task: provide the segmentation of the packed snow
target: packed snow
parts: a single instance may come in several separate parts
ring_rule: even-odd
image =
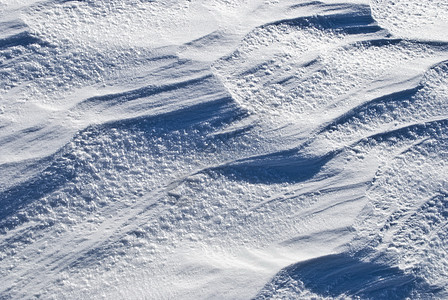
[[[441,299],[448,298],[448,10],[447,1],[387,0],[306,1],[300,0],[113,0],[109,1],[37,0],[1,0],[0,7],[0,299]]]

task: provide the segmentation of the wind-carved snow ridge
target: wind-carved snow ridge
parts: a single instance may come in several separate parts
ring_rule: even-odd
[[[317,298],[328,299],[442,299],[447,297],[447,217],[448,47],[442,30],[431,29],[445,23],[443,0],[421,5],[414,1],[266,1],[251,0],[173,1],[116,0],[112,1],[19,1],[0,3],[0,251],[0,299],[28,298],[223,299]]]
[[[355,257],[343,254],[333,254],[298,263],[284,269],[274,277],[271,283],[265,286],[255,299],[270,299],[274,296],[279,298],[288,299],[294,298],[309,299],[317,298],[324,299],[360,297],[362,299],[404,299],[408,297],[413,298],[430,298],[441,289],[429,286],[421,278],[417,278],[411,274],[407,274],[398,268],[360,260]]]

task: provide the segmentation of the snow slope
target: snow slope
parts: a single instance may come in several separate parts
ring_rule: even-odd
[[[112,298],[117,299],[258,299],[283,298],[442,299],[447,297],[448,154],[448,43],[445,1],[424,4],[411,0],[389,1],[197,0],[165,1],[121,0],[106,1],[0,1],[0,299]]]

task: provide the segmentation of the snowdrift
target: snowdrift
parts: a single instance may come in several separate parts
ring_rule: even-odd
[[[412,0],[390,1],[261,1],[257,0],[167,1],[115,0],[111,1],[27,1],[0,2],[0,299],[35,298],[202,299],[339,298],[438,299],[447,298],[448,154],[448,42],[446,35],[448,8],[441,0],[425,4]]]

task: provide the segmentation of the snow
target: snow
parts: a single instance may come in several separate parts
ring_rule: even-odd
[[[118,0],[108,1],[0,1],[0,283],[0,298],[92,299],[152,299],[389,298],[447,298],[447,178],[448,80],[447,7],[444,1],[357,1],[195,0],[167,1]]]

